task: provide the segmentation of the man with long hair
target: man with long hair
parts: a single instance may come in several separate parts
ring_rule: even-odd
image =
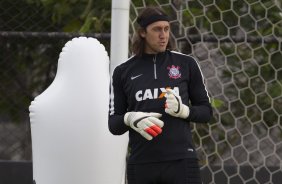
[[[193,144],[190,126],[190,122],[194,122],[205,123],[209,121],[212,115],[212,110],[209,98],[203,80],[200,68],[193,57],[170,50],[173,48],[170,39],[170,29],[169,18],[159,7],[146,7],[137,18],[137,22],[140,26],[134,38],[132,49],[134,55],[125,62],[116,67],[114,70],[111,83],[111,94],[109,116],[109,129],[113,135],[121,135],[129,130],[129,155],[127,163],[127,179],[129,184],[180,184],[201,183],[200,171],[196,151]]]

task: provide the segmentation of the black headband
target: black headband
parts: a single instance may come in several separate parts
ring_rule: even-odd
[[[166,15],[155,14],[146,18],[139,18],[138,17],[137,22],[141,27],[145,28],[150,24],[157,21],[169,21],[169,17]]]

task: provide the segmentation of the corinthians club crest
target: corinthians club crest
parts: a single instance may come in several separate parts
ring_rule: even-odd
[[[167,69],[169,70],[168,76],[169,74],[169,77],[173,79],[177,79],[181,77],[181,74],[179,70],[180,68],[181,67],[172,65],[170,68],[168,65]]]

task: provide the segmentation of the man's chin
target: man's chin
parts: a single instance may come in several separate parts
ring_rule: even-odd
[[[163,52],[167,49],[165,48],[161,48],[160,47],[159,52]]]

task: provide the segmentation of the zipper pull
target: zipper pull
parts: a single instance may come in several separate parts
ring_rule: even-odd
[[[157,79],[156,66],[156,54],[153,58],[154,66],[154,79]]]

